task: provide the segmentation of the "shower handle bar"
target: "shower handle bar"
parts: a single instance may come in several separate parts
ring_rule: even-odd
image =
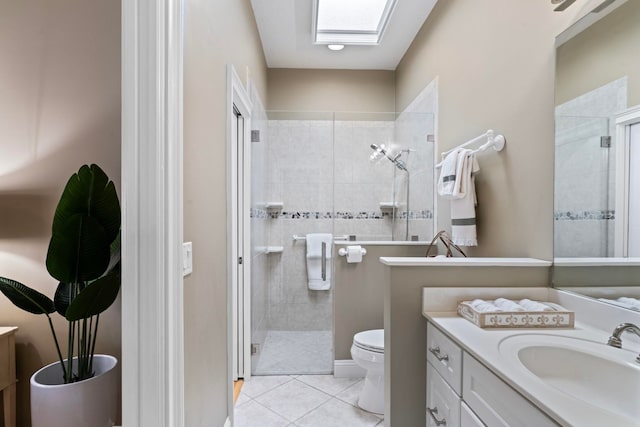
[[[322,242],[322,254],[321,273],[322,281],[326,281],[326,273],[327,253],[327,246],[326,242]]]
[[[348,235],[345,235],[341,236],[334,236],[333,239],[335,241],[342,241],[349,240],[349,236]],[[292,237],[294,241],[297,241],[306,240],[306,236],[302,235],[293,235]]]

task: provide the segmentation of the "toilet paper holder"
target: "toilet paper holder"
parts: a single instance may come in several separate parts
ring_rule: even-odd
[[[347,257],[347,262],[360,262],[362,258],[367,252],[367,250],[358,245],[359,246],[348,246],[345,248],[340,248],[338,251],[338,255]],[[352,261],[350,258],[355,256],[357,259]]]

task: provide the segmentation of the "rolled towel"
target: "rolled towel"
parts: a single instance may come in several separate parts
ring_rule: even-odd
[[[553,311],[553,309],[547,305],[536,301],[534,301],[527,299],[522,299],[517,303],[521,306],[527,311]]]
[[[499,298],[494,301],[494,305],[500,308],[504,311],[524,311],[524,308],[515,302],[504,298]]]
[[[492,312],[503,311],[497,307],[493,304],[487,301],[480,299],[476,299],[472,301],[468,304],[471,306],[478,312],[484,313],[488,312]]]
[[[621,297],[616,300],[618,301],[627,304],[635,308],[636,309],[640,309],[640,300],[635,298],[625,297]]]
[[[598,298],[598,300],[624,308],[634,310],[634,306],[625,303],[618,300],[609,299],[603,298]]]

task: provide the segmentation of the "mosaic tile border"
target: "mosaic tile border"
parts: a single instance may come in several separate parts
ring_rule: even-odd
[[[356,212],[342,211],[335,212],[325,211],[267,211],[263,209],[250,209],[250,217],[257,219],[274,219],[295,220],[318,219],[358,220],[371,220],[392,219],[391,212],[375,211],[360,211]],[[397,212],[396,218],[401,219],[422,220],[433,219],[433,212],[429,210],[420,210],[418,211],[405,211]]]
[[[250,208],[250,218],[255,219],[265,219],[269,218],[269,214],[267,210],[258,208]]]
[[[615,220],[615,210],[587,210],[585,211],[558,211],[554,212],[554,220],[567,220],[571,221],[578,220]]]

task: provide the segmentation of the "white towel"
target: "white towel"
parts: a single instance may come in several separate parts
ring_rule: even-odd
[[[504,311],[524,311],[524,308],[517,303],[511,300],[503,298],[498,298],[492,303],[496,306]]]
[[[475,209],[477,203],[475,187],[475,173],[479,172],[479,167],[476,157],[472,150],[461,149],[458,158],[456,177],[454,185],[453,194],[455,198],[451,200],[451,211],[452,231],[451,235],[453,243],[460,246],[477,246],[476,216]]]
[[[306,246],[307,252],[306,257],[306,261],[308,277],[308,286],[310,290],[329,290],[331,286],[332,252],[332,234],[326,233],[314,233],[306,235]],[[322,242],[326,243],[326,252],[325,279],[322,278]]]
[[[453,199],[458,197],[454,194],[455,184],[457,177],[457,173],[459,154],[462,149],[458,148],[450,152],[440,164],[441,167],[437,187],[438,194],[445,199]]]
[[[618,301],[625,304],[632,306],[635,310],[640,310],[640,300],[636,298],[624,297],[620,297],[616,300]]]
[[[476,311],[482,313],[493,312],[504,311],[499,308],[490,302],[481,299],[477,299],[470,302],[469,305],[473,307]]]
[[[517,303],[521,306],[527,311],[553,311],[553,309],[547,305],[537,301],[535,301],[528,299],[522,299]]]

